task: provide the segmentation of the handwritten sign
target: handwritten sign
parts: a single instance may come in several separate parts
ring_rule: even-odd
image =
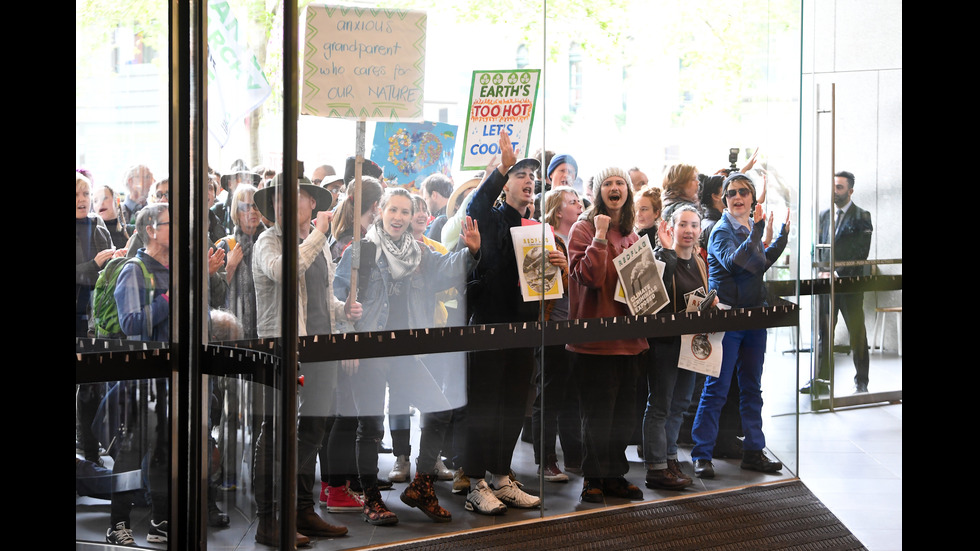
[[[304,10],[301,114],[361,120],[406,121],[421,120],[423,110],[424,59],[427,16],[425,12],[311,4]]]
[[[529,143],[540,73],[537,69],[495,71],[473,71],[469,112],[464,136],[461,170],[477,170],[485,168],[494,156],[500,157],[498,141],[502,130],[506,131],[515,147],[519,148],[519,158],[528,156]]]

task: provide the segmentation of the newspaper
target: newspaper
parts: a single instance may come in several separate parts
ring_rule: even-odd
[[[678,367],[687,370],[715,377],[719,377],[723,353],[722,342],[725,332],[705,333],[681,336],[681,346]]]
[[[525,302],[540,300],[542,296],[546,300],[561,298],[564,293],[561,275],[559,267],[552,265],[547,259],[546,251],[556,250],[554,234],[550,225],[544,223],[545,237],[544,248],[541,243],[542,235],[542,224],[516,226],[510,228],[519,272],[521,291]],[[544,273],[542,278],[542,264],[544,268]]]
[[[657,313],[670,302],[663,283],[662,270],[653,255],[653,251],[648,234],[644,236],[614,259],[614,264],[619,275],[619,282],[626,299],[626,303],[633,315],[649,315]]]

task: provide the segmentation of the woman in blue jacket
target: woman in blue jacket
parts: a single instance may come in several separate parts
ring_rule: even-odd
[[[452,287],[462,288],[466,276],[479,260],[481,239],[476,223],[467,218],[461,239],[465,247],[450,254],[442,255],[415,241],[411,229],[414,207],[411,195],[403,188],[389,188],[380,201],[381,216],[368,229],[361,246],[357,296],[364,313],[354,326],[358,332],[433,327],[437,293]],[[439,505],[433,488],[434,474],[451,408],[439,385],[417,356],[391,358],[365,359],[348,374],[359,421],[356,442],[356,452],[359,474],[365,494],[364,520],[375,525],[395,524],[399,520],[382,502],[377,481],[378,442],[382,439],[386,382],[391,393],[405,393],[407,400],[429,415],[422,431],[415,479],[401,495],[401,500],[412,507],[417,507],[435,522],[451,521],[451,514]],[[351,290],[352,249],[348,247],[338,263],[333,292],[340,300],[346,300]]]
[[[757,203],[754,184],[745,174],[731,173],[723,185],[723,198],[727,207],[713,229],[709,240],[708,253],[709,287],[717,291],[719,304],[732,308],[752,308],[766,306],[766,294],[763,278],[765,272],[779,257],[785,248],[790,224],[789,211],[778,237],[767,247],[763,243],[766,221],[761,204]],[[761,382],[767,337],[766,328],[726,332],[722,343],[723,351],[721,370],[718,377],[707,377],[694,423],[692,434],[695,444],[691,454],[695,464],[695,475],[701,478],[713,478],[712,454],[718,431],[718,419],[733,376],[737,376],[740,389],[740,411],[744,435],[742,468],[769,473],[781,470],[782,463],[768,459],[763,451],[766,444],[762,428],[762,403]]]

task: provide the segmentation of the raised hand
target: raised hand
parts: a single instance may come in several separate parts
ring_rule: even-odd
[[[596,214],[593,221],[596,229],[596,233],[595,237],[598,239],[605,239],[609,226],[611,220],[609,216],[601,214]]]
[[[504,175],[517,161],[517,157],[518,149],[514,147],[511,143],[509,135],[505,130],[501,130],[498,144],[501,151],[501,161],[500,170]]]
[[[477,255],[479,251],[481,243],[481,236],[479,230],[477,221],[468,216],[467,216],[464,222],[460,237],[469,250],[472,255]]]
[[[658,225],[657,234],[658,239],[662,248],[667,249],[673,249],[673,236],[669,225],[666,220],[661,220]]]
[[[235,247],[227,255],[226,272],[229,284],[235,272],[243,259],[244,253],[240,243],[236,243]]]
[[[225,257],[226,255],[224,249],[211,247],[209,248],[208,269],[209,276],[215,274],[221,267],[224,263]]]
[[[330,226],[333,216],[333,212],[329,210],[322,210],[317,213],[315,226],[316,230],[326,235],[330,232]]]

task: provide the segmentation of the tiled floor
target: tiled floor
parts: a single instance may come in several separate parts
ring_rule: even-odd
[[[851,531],[870,551],[894,551],[902,549],[902,403],[845,408],[831,413],[803,414],[800,418],[800,432],[801,480]]]

